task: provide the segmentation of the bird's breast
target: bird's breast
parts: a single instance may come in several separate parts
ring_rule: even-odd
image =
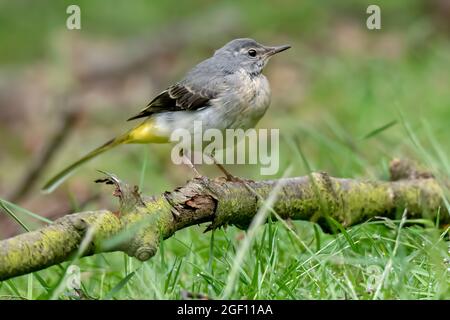
[[[264,75],[252,76],[245,72],[242,72],[240,76],[240,84],[236,89],[240,102],[238,118],[236,120],[239,127],[248,128],[255,126],[265,113],[270,104],[271,96],[270,86],[267,79]]]
[[[265,113],[270,103],[271,94],[269,84],[265,76],[261,75],[252,77],[246,73],[242,72],[229,83],[225,87],[222,93],[217,98],[210,100],[209,106],[193,111],[181,111],[160,113],[153,115],[155,130],[158,136],[169,136],[175,129],[185,129],[193,133],[195,122],[200,122],[204,130],[209,129],[217,129],[222,131],[228,129],[245,129],[253,128]]]

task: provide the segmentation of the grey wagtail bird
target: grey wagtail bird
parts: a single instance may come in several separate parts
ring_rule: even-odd
[[[213,128],[221,130],[230,129],[242,129],[246,130],[255,126],[265,113],[270,103],[271,92],[268,81],[262,72],[271,56],[290,48],[290,45],[274,46],[263,46],[251,38],[234,39],[221,48],[215,51],[214,55],[200,63],[190,70],[182,80],[172,85],[158,95],[138,114],[127,120],[146,118],[143,122],[127,132],[107,142],[63,170],[48,181],[43,188],[43,192],[51,192],[59,185],[79,166],[91,159],[118,145],[136,143],[169,143],[171,134],[174,130],[182,128],[192,133],[195,121],[201,121],[204,129]]]

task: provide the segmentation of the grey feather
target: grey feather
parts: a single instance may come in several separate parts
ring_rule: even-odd
[[[267,47],[260,44],[251,38],[234,39],[221,48],[217,50],[213,56],[203,61],[190,70],[182,80],[171,86],[162,92],[157,96],[138,114],[127,120],[131,120],[166,112],[187,111],[193,111],[210,107],[211,105],[211,100],[219,98],[220,96],[233,90],[238,90],[244,84],[239,81],[239,72],[244,71],[251,77],[259,76],[271,55],[277,52],[273,49],[282,48],[278,52],[286,49],[289,46],[279,47]],[[249,55],[251,49],[257,54],[254,57]]]

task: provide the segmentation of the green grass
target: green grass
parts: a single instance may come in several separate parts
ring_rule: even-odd
[[[334,236],[319,231],[316,235],[311,223],[294,222],[291,228],[286,228],[283,224],[274,222],[259,228],[240,266],[233,289],[228,297],[238,299],[371,299],[375,298],[394,299],[449,299],[449,265],[445,261],[449,248],[445,238],[449,235],[432,226],[412,226],[407,224],[400,229],[400,221],[373,221],[350,229],[348,233],[355,245],[354,250],[342,234]],[[133,260],[133,269],[126,273],[121,252],[80,259],[76,264],[81,268],[84,297],[99,299],[179,299],[183,290],[205,294],[212,298],[219,298],[223,296],[234,260],[242,242],[238,240],[245,234],[233,228],[204,235],[198,227],[177,233],[175,237],[164,242],[164,248],[150,261],[143,263]],[[0,296],[28,297],[29,276],[24,276],[1,283]],[[37,272],[52,287],[56,287],[64,271],[53,266],[48,270]],[[38,282],[33,282],[32,298],[49,298],[47,290]],[[66,299],[70,298],[62,293],[59,298]],[[377,290],[384,273],[384,280]]]
[[[232,227],[206,234],[202,233],[204,227],[194,227],[177,232],[175,236],[163,242],[157,255],[147,262],[143,263],[119,253],[103,254],[70,262],[80,267],[82,278],[81,297],[93,299],[180,299],[183,291],[200,293],[212,298],[257,299],[450,299],[449,235],[447,230],[440,229],[431,220],[403,221],[401,211],[397,220],[386,219],[367,222],[334,235],[325,233],[314,223],[294,221],[290,224],[274,220],[266,225],[253,227],[247,232]],[[23,276],[1,283],[0,296],[5,297],[74,299],[62,290],[55,296],[55,289],[62,283],[69,263],[65,263],[33,274],[43,280],[34,283],[31,276]],[[439,152],[425,153],[418,137],[407,128],[411,125],[401,117],[405,134],[417,158],[421,158],[433,168],[441,168]],[[141,176],[145,176],[148,166],[146,152],[142,161]],[[332,149],[349,152],[347,147],[332,142]],[[299,161],[308,171],[311,160],[305,158]],[[376,129],[370,135],[382,134],[382,130]],[[435,140],[430,136],[433,145],[440,150]],[[21,208],[9,206],[9,211],[17,210]]]

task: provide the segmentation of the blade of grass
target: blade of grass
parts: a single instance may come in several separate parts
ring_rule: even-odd
[[[50,288],[49,286],[45,280],[36,272],[33,273],[36,278],[42,287],[43,287],[48,293]]]
[[[384,125],[373,130],[361,138],[361,140],[366,140],[375,136],[392,127],[398,123],[398,121],[396,120],[392,120]]]
[[[302,150],[299,143],[295,139],[290,139],[286,138],[289,144],[293,151],[299,155],[308,173],[308,176],[312,184],[313,190],[319,201],[320,214],[322,214],[327,222],[333,233],[336,234],[337,232],[336,226],[328,219],[330,218],[329,213],[328,205],[325,199],[323,198],[321,193],[312,174],[313,172],[310,165],[308,160]]]
[[[0,198],[0,203],[2,203],[6,206],[8,206],[14,208],[14,209],[23,213],[31,217],[46,223],[50,223],[49,224],[53,223],[52,220],[46,218],[32,212],[15,204],[8,201]]]
[[[129,273],[128,264],[128,257],[126,253],[122,253],[123,259],[123,261],[124,273],[126,277]]]
[[[172,284],[172,288],[171,292],[173,293],[173,291],[177,282],[179,279],[180,272],[182,263],[183,263],[183,258],[180,258],[179,261],[178,265],[175,269],[175,274],[173,278]]]
[[[27,232],[30,232],[30,228],[15,215],[10,208],[7,207],[3,201],[0,201],[0,207],[10,216]],[[32,287],[30,290],[30,285],[32,286],[32,276],[34,275],[42,286],[47,292],[49,289],[49,287],[45,280],[36,273],[31,273],[28,278],[29,285],[28,288],[27,292],[32,292]],[[28,298],[29,294],[27,294]]]
[[[214,257],[214,230],[212,230],[211,233],[210,242],[209,251],[208,268],[209,273],[213,274],[213,270],[212,266]]]
[[[14,220],[27,232],[30,232],[30,228],[29,227],[25,225],[25,223],[20,220],[3,202],[4,201],[0,201],[0,207]]]
[[[405,209],[400,223],[397,231],[397,235],[393,250],[391,255],[386,265],[380,280],[379,279],[378,284],[375,292],[373,296],[373,300],[377,300],[380,295],[382,287],[383,288],[385,281],[387,278],[391,270],[393,262],[393,259],[396,255],[399,247],[401,231],[406,221],[407,217],[407,210]]]
[[[235,287],[236,279],[241,268],[244,259],[256,234],[258,227],[263,224],[270,210],[278,197],[280,191],[283,185],[283,180],[280,180],[273,189],[270,193],[268,198],[264,202],[253,219],[247,232],[246,236],[239,247],[234,259],[232,267],[228,276],[227,283],[222,295],[221,299],[228,299]],[[290,166],[283,175],[283,178],[287,176],[291,170]]]
[[[33,298],[33,275],[31,272],[27,277],[27,298],[28,300],[32,300]]]
[[[90,227],[87,231],[76,253],[67,265],[63,268],[63,272],[57,283],[50,291],[49,295],[49,299],[52,300],[56,299],[60,295],[63,290],[63,283],[67,276],[67,272],[68,268],[74,264],[83,254],[91,242],[95,233],[95,227]]]
[[[143,188],[144,183],[145,179],[145,176],[147,168],[149,151],[149,150],[148,146],[147,148],[143,148],[145,149],[144,154],[144,159],[141,170],[139,186],[139,190],[142,190]]]
[[[316,242],[316,251],[319,251],[321,247],[321,240],[319,226],[318,228],[317,224],[313,224],[314,233]]]
[[[336,220],[333,217],[329,216],[328,218],[331,223],[340,231],[349,244],[353,251],[357,252],[357,248],[354,242],[344,227]]]
[[[7,280],[6,282],[9,287],[11,290],[12,291],[19,297],[21,297],[21,295],[17,288],[14,284],[12,280]]]
[[[111,299],[132,279],[135,274],[135,271],[132,272],[127,275],[127,276],[120,280],[118,284],[111,289],[106,295],[104,299],[106,300],[110,300]]]
[[[165,280],[164,289],[164,293],[166,294],[169,287],[172,275],[175,268],[177,264],[177,261],[178,257],[175,257],[175,259],[170,270],[167,275]]]
[[[428,121],[422,120],[422,122],[431,145],[433,148],[438,157],[440,162],[444,167],[444,169],[449,176],[450,174],[450,162],[445,152],[443,152],[443,148],[438,142],[434,134]]]

